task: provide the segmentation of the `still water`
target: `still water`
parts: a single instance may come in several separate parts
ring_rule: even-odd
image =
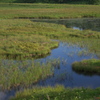
[[[88,29],[95,31],[100,31],[100,18],[78,18],[74,19],[57,19],[59,20],[55,19],[48,19],[50,20],[46,19],[40,19],[36,20],[36,19],[30,21],[37,22],[44,22],[51,23],[62,24],[66,26],[67,28],[71,28],[81,30],[90,30]]]
[[[43,86],[49,86],[47,85],[53,86],[57,84],[60,84],[65,86],[66,87],[89,87],[93,88],[100,87],[100,76],[96,75],[92,75],[86,74],[88,75],[80,74],[79,74],[73,71],[72,68],[72,63],[76,61],[80,61],[84,59],[89,59],[94,58],[98,59],[95,54],[89,53],[87,49],[86,48],[82,48],[76,45],[69,45],[68,43],[64,43],[60,42],[59,47],[53,50],[52,49],[51,55],[45,58],[37,60],[37,61],[44,62],[47,60],[52,59],[59,59],[60,61],[60,62],[59,66],[55,68],[54,74],[53,77],[49,77],[49,78],[43,81],[41,81],[37,84]],[[82,54],[79,53],[82,52]]]

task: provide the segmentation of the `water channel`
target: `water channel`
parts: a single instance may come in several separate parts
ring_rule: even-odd
[[[88,59],[95,58],[97,59],[97,56],[95,54],[89,53],[87,49],[85,48],[80,48],[79,46],[75,45],[72,46],[67,43],[64,43],[60,42],[60,44],[58,48],[53,50],[52,49],[51,55],[43,59],[39,59],[39,61],[44,62],[46,61],[44,60],[55,59],[60,59],[60,65],[56,68],[55,69],[54,76],[47,79],[43,81],[41,81],[37,84],[42,86],[46,86],[48,85],[53,86],[57,84],[60,84],[65,86],[66,87],[72,87],[70,88],[77,87],[88,87],[95,88],[100,86],[100,76],[96,75],[91,75],[87,74],[89,75],[79,74],[77,73],[72,70],[72,63],[76,61],[80,61],[84,59]],[[79,53],[82,52],[82,54]]]
[[[59,20],[55,19],[48,19],[50,20],[46,19],[34,19],[30,21],[37,22],[42,22],[53,23],[65,25],[67,28],[71,28],[81,30],[90,30],[88,29],[95,31],[100,31],[100,18],[78,18],[74,19],[57,19]]]
[[[83,48],[77,45],[72,45],[69,43],[59,41],[59,47],[52,50],[50,55],[44,58],[34,60],[36,61],[34,62],[39,62],[43,63],[51,59],[58,59],[60,63],[59,62],[59,66],[56,67],[54,71],[54,75],[53,76],[48,78],[45,80],[41,80],[35,85],[40,86],[46,86],[50,85],[51,86],[55,86],[57,84],[64,85],[66,87],[72,87],[70,88],[79,87],[88,87],[95,88],[100,87],[100,76],[98,75],[86,75],[77,73],[72,70],[72,63],[76,61],[80,61],[84,59],[92,59],[90,58],[100,59],[93,53],[89,53],[87,48]],[[89,29],[97,31],[100,31],[100,19],[77,19],[59,20],[50,20],[44,19],[46,20],[33,20],[31,21],[40,22],[47,22],[51,23],[62,24],[66,25],[66,27],[70,27],[74,29],[81,29],[79,30]],[[15,94],[15,90],[12,90],[8,92],[0,92],[0,100],[7,100],[10,96],[14,96]],[[31,61],[30,59],[29,61]]]

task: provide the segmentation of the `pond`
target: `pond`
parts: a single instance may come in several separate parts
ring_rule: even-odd
[[[44,63],[53,59],[58,59],[59,63],[54,69],[54,75],[44,80],[41,80],[35,85],[40,86],[46,86],[50,85],[51,86],[55,86],[57,84],[64,85],[66,87],[72,87],[70,88],[79,87],[88,87],[95,88],[100,87],[100,76],[98,75],[91,75],[87,74],[87,75],[75,73],[72,69],[72,63],[76,61],[80,61],[84,59],[90,59],[92,58],[99,59],[94,53],[90,53],[87,48],[83,47],[81,47],[78,45],[64,42],[60,41],[59,42],[59,47],[52,50],[50,55],[44,58],[34,60],[36,61],[34,62],[39,62]],[[47,22],[52,23],[63,24],[67,26],[65,27],[70,27],[74,29],[84,30],[85,29],[89,29],[97,31],[100,31],[100,19],[69,19],[63,20],[65,19],[59,20],[54,20],[56,19],[49,20],[45,19],[41,20],[42,19],[38,20],[34,19],[36,20],[32,20],[32,21],[41,22]],[[14,90],[10,90],[12,91],[7,91],[5,92],[1,91],[0,94],[0,100],[7,100],[10,98],[8,97],[14,96],[16,91]],[[30,62],[31,62],[31,60],[27,60]]]
[[[57,84],[60,84],[65,86],[66,87],[88,87],[95,88],[100,86],[100,76],[96,75],[89,75],[89,74],[87,75],[79,74],[73,71],[72,68],[72,63],[76,61],[80,61],[84,59],[89,59],[94,58],[98,59],[98,58],[95,54],[89,53],[87,49],[86,48],[82,48],[76,45],[71,45],[67,43],[64,43],[60,42],[59,47],[56,49],[52,50],[51,55],[43,59],[39,59],[38,61],[45,62],[46,60],[53,59],[59,59],[60,61],[59,67],[55,68],[54,76],[47,79],[43,81],[41,81],[37,84],[43,86],[49,86],[47,85],[53,86]]]

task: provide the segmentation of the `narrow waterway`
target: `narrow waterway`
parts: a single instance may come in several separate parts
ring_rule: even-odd
[[[67,28],[71,28],[81,30],[87,30],[100,31],[100,18],[75,18],[73,19],[33,19],[30,21],[37,22],[43,22],[52,23],[65,25]]]

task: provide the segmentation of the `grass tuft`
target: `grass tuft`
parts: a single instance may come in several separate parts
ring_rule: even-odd
[[[100,60],[96,59],[91,59],[87,60],[83,60],[79,62],[74,62],[72,65],[72,69],[76,72],[81,74],[90,75],[94,75],[95,74],[100,75]]]

